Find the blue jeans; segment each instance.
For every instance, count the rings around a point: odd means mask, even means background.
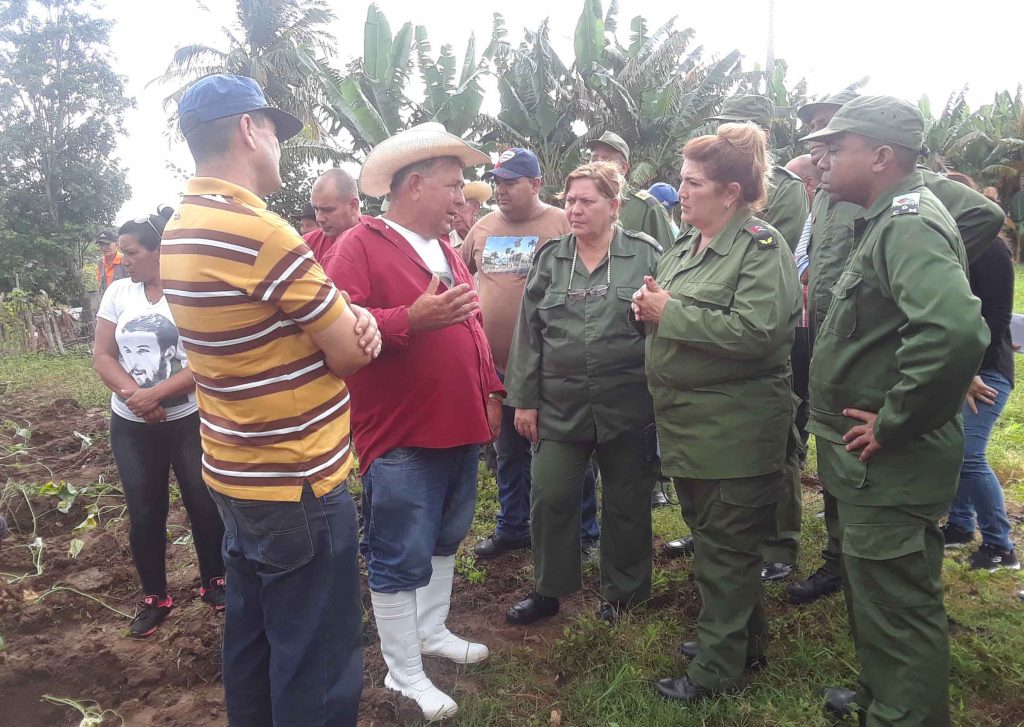
[[[1008,400],[1012,385],[1006,377],[994,370],[983,370],[979,374],[987,384],[998,392],[993,406],[977,402],[978,413],[974,414],[965,403],[963,410],[965,450],[958,489],[949,512],[949,522],[962,529],[971,532],[975,531],[975,520],[982,534],[982,542],[1004,550],[1012,550],[1014,546],[1010,538],[1011,527],[1006,513],[1002,488],[986,457],[986,449],[993,427]]]
[[[225,523],[224,554],[226,569],[226,614],[223,641],[223,677],[229,724],[233,727],[356,727],[362,684],[361,608],[357,559],[357,527],[355,507],[347,488],[339,487],[318,499],[306,482],[299,502],[273,502],[235,499],[210,490]]]
[[[364,528],[361,550],[367,564],[369,589],[380,593],[412,591],[428,584],[432,575],[431,556],[452,556],[471,527],[476,504],[479,445],[465,445],[446,449],[400,447],[390,450],[373,461],[363,478],[363,506]]]
[[[530,536],[530,498],[532,486],[531,473],[531,443],[517,432],[514,425],[514,407],[503,406],[501,432],[494,444],[497,460],[497,480],[500,509],[497,518],[496,535],[503,540],[524,540]],[[597,541],[601,535],[597,519],[596,466],[591,460],[584,477],[581,513],[581,540],[585,542]]]

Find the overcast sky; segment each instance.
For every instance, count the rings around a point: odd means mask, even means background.
[[[872,78],[865,92],[892,94],[915,100],[926,93],[938,110],[951,92],[966,86],[972,107],[989,102],[996,90],[1013,89],[1024,79],[1020,37],[1024,29],[1024,1],[994,0],[974,5],[873,0],[817,3],[776,0],[775,56],[788,61],[790,84],[806,76],[811,96],[830,93],[866,75]],[[148,83],[164,71],[176,48],[195,42],[226,48],[222,27],[232,22],[235,0],[205,0],[206,11],[196,0],[156,3],[149,0],[107,0],[101,12],[115,21],[112,42],[114,67],[127,78],[127,90],[138,104],[126,117],[126,134],[119,149],[133,193],[115,222],[154,210],[159,203],[176,204],[182,185],[165,167],[169,161],[191,172],[191,159],[183,143],[168,141],[163,97],[172,90]],[[378,0],[394,31],[406,21],[426,25],[435,54],[443,43],[452,43],[460,63],[470,31],[476,33],[479,48],[489,39],[493,12],[503,13],[512,42],[519,42],[524,27],[534,29],[549,16],[553,42],[571,60],[572,38],[583,1],[517,0],[513,3],[409,0]],[[619,1],[619,38],[627,43],[631,18],[643,14],[652,30],[677,14],[676,27],[692,27],[708,55],[722,55],[735,48],[745,54],[745,68],[764,63],[767,47],[767,0],[732,0],[716,3]],[[361,53],[367,3],[360,0],[333,0],[339,67]],[[939,8],[956,7],[954,15]]]

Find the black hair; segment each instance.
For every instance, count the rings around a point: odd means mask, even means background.
[[[142,221],[132,220],[122,224],[118,231],[119,235],[131,235],[137,239],[142,247],[150,251],[156,250],[160,245],[164,228],[175,211],[168,205],[159,205],[156,215],[147,215],[148,221]]]
[[[179,335],[178,330],[173,322],[159,313],[151,313],[128,321],[123,328],[124,332],[149,332],[154,334],[162,353],[177,346]]]
[[[243,114],[241,113],[199,124],[185,135],[185,139],[188,145],[194,160],[198,163],[221,157],[229,151],[232,132],[237,127],[239,119]],[[247,112],[259,126],[263,126],[270,117],[259,110]]]

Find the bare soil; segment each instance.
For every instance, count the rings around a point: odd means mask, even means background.
[[[57,496],[25,498],[18,492],[7,499],[4,513],[13,531],[0,546],[0,573],[35,574],[31,551],[33,522],[44,544],[41,575],[32,575],[13,585],[0,585],[0,633],[7,643],[0,655],[0,727],[60,727],[79,724],[81,716],[73,709],[43,701],[43,695],[62,697],[116,711],[127,727],[160,724],[164,727],[226,726],[220,675],[221,618],[199,600],[199,581],[192,547],[167,543],[168,580],[177,607],[153,638],[133,641],[126,633],[140,590],[128,546],[126,518],[105,519],[95,529],[73,530],[86,516],[85,506],[94,501],[80,497],[66,515],[57,510]],[[32,430],[28,451],[12,457],[3,454],[22,441],[8,425],[1,433],[0,482],[37,483],[65,481],[80,487],[103,480],[118,482],[105,432],[109,422],[105,409],[87,409],[70,399],[47,401],[29,396],[0,395],[2,417]],[[486,642],[494,652],[530,646],[538,681],[557,692],[558,670],[545,656],[572,616],[597,605],[595,598],[582,595],[563,600],[562,614],[528,629],[506,626],[503,613],[513,599],[529,591],[529,552],[520,552],[486,564],[487,576],[484,586],[471,586],[457,577],[449,624],[458,634]],[[364,636],[365,681],[359,727],[390,727],[418,723],[420,715],[414,703],[383,688],[384,667],[371,618],[367,618]],[[440,688],[470,693],[481,687],[470,670],[439,659],[427,659],[427,672]],[[175,502],[168,522],[172,533],[182,533],[188,524],[182,506]],[[74,537],[85,543],[77,558],[71,558],[67,551]],[[117,496],[99,498],[101,507],[124,504]],[[85,450],[76,431],[94,441]],[[122,724],[112,714],[103,725]],[[364,608],[369,612],[369,594],[363,593]]]

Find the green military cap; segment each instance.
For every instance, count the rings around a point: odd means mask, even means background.
[[[586,143],[586,147],[592,150],[596,144],[602,144],[610,147],[621,153],[628,162],[630,154],[630,148],[623,138],[612,132],[605,131],[598,139],[591,140]]]
[[[924,120],[920,111],[912,104],[904,100],[889,96],[858,96],[840,109],[824,129],[803,137],[803,141],[828,139],[844,133],[853,133],[918,151],[923,147]]]
[[[847,89],[831,95],[819,101],[811,102],[803,105],[797,109],[796,114],[799,120],[805,124],[809,123],[814,115],[819,111],[827,107],[837,110],[850,101],[859,96],[858,92]]]
[[[753,94],[742,94],[727,98],[723,103],[722,108],[719,114],[708,119],[726,122],[742,122],[751,121],[767,126],[775,115],[775,107],[773,102],[765,96]]]

